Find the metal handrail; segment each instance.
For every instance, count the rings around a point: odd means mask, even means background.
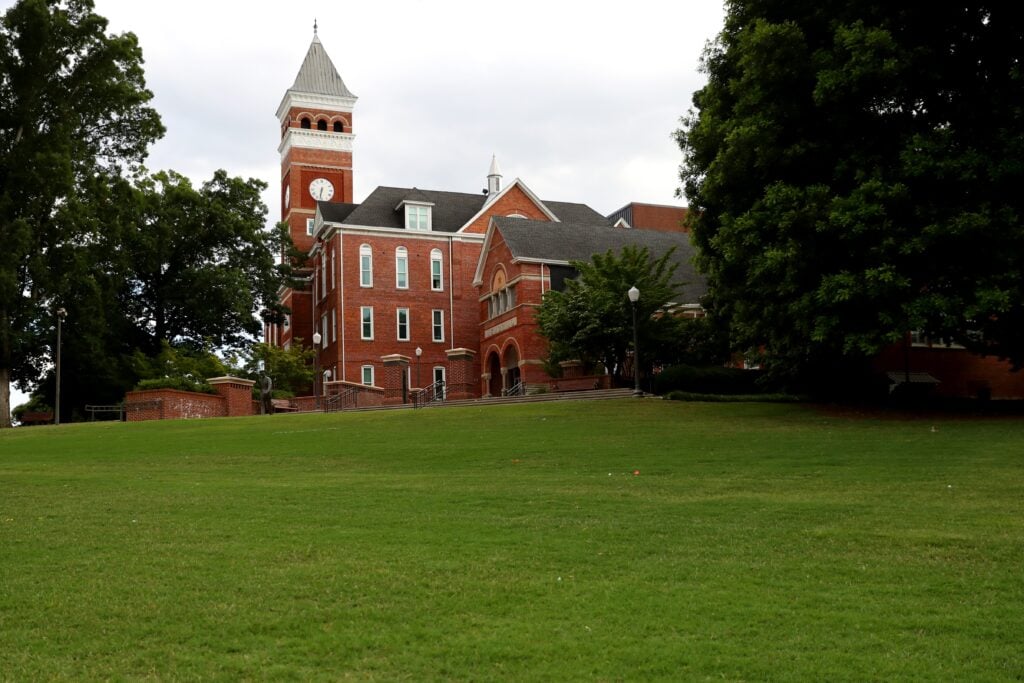
[[[345,409],[348,407],[356,407],[358,403],[358,394],[360,390],[357,388],[350,388],[342,392],[327,397],[322,403],[322,408],[323,412],[337,412]],[[348,405],[350,397],[352,398],[351,405]]]
[[[521,396],[525,395],[525,384],[521,381],[504,391],[504,396]]]
[[[419,407],[425,404],[445,401],[446,397],[446,382],[443,380],[439,380],[430,385],[417,391],[414,396],[414,406]]]

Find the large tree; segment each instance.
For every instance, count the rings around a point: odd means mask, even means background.
[[[672,250],[654,259],[648,249],[629,245],[618,254],[612,251],[595,255],[591,262],[579,261],[571,264],[578,273],[577,277],[566,280],[564,290],[547,291],[536,314],[540,332],[549,342],[549,360],[552,364],[566,360],[580,360],[589,364],[600,363],[620,383],[627,355],[633,346],[633,311],[626,292],[634,285],[640,292],[637,308],[638,333],[642,365],[645,369],[678,353],[680,321],[672,315],[659,315],[665,306],[676,299],[682,286],[672,281],[676,265],[672,260]]]
[[[91,238],[83,222],[63,220],[60,210],[86,189],[105,184],[100,179],[115,179],[141,162],[150,143],[164,133],[158,114],[147,105],[153,95],[145,88],[141,51],[133,34],[108,35],[106,20],[94,13],[91,0],[21,0],[0,17],[0,427],[10,426],[9,386],[12,379],[23,386],[37,379],[50,354],[54,309],[63,304],[55,295],[75,271],[62,271],[58,265],[69,262],[68,246],[87,244]]]
[[[708,45],[701,64],[709,79],[677,134],[684,156],[681,172],[701,268],[708,275],[715,313],[728,323],[735,349],[762,348],[773,367],[809,374],[836,363],[854,366],[913,329],[1024,364],[1024,48],[1024,33],[1011,2],[920,3],[757,0],[729,0],[723,32]]]
[[[211,350],[226,351],[246,346],[260,330],[259,312],[274,312],[278,288],[287,282],[287,268],[275,264],[275,256],[291,245],[287,230],[265,228],[266,209],[259,196],[265,185],[260,180],[231,177],[221,170],[197,188],[185,177],[170,171],[90,188],[84,198],[76,196],[59,208],[56,215],[88,238],[60,246],[52,260],[67,277],[56,293],[68,312],[63,343],[62,415],[74,416],[88,403],[115,403],[141,379],[160,379],[164,374],[149,371],[164,364],[159,358],[173,352],[181,358],[206,358]],[[53,372],[45,376],[36,391],[50,403],[55,396]]]
[[[196,189],[187,178],[173,172],[162,172],[141,180],[136,191],[137,216],[127,222],[119,238],[122,256],[126,261],[126,284],[121,305],[144,340],[144,346],[156,351],[162,341],[199,348],[207,344],[217,348],[242,346],[262,327],[257,314],[278,308],[277,291],[285,282],[285,272],[275,264],[275,256],[291,244],[282,230],[266,230],[267,209],[259,197],[267,185],[261,180],[230,177],[223,169]]]

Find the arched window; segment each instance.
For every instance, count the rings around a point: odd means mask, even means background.
[[[406,247],[398,247],[395,252],[396,288],[401,289],[408,289],[408,253]]]
[[[442,252],[438,249],[433,249],[430,254],[431,289],[435,291],[443,291],[443,261]]]
[[[334,121],[333,128],[334,132],[340,133],[343,132],[343,126],[342,122],[338,121]]]
[[[372,287],[373,282],[372,265],[372,250],[369,245],[365,244],[360,246],[360,285],[363,287]]]
[[[301,119],[301,128],[306,129],[310,129],[311,127],[311,122],[309,118],[305,117]]]
[[[317,123],[317,129],[320,131],[327,131],[327,121],[321,119]]]

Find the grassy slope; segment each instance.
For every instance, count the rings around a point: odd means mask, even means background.
[[[1021,680],[1024,668],[1024,420],[884,420],[830,416],[802,406],[626,401],[135,424],[92,424],[0,432],[0,679],[106,678],[487,679],[954,679]]]

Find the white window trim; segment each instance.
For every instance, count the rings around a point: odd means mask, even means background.
[[[421,232],[427,232],[432,231],[432,205],[412,202],[406,202],[404,206],[404,210],[405,219],[404,223],[407,230]],[[419,219],[421,211],[425,213],[425,226],[419,226]],[[413,214],[413,210],[417,219],[417,226],[413,228],[410,219]]]
[[[408,289],[409,285],[409,264],[408,251],[405,247],[401,247],[396,248],[395,265],[395,281],[397,289]],[[404,276],[405,280],[404,284],[401,282],[400,277],[402,270],[399,265],[404,264]]]
[[[360,331],[361,339],[372,341],[374,338],[373,306],[362,306],[360,309]],[[366,312],[369,312],[369,336],[365,336]]]
[[[335,342],[337,337],[337,322],[336,309],[332,308],[331,313],[331,342]]]
[[[313,236],[315,233],[315,218],[306,218],[306,236]]]
[[[361,244],[359,250],[360,278],[360,286],[366,288],[373,288],[373,259],[372,248],[367,244]],[[364,258],[368,259],[364,262]]]
[[[410,326],[411,328],[410,315],[410,308],[396,308],[396,337],[398,341],[409,341],[411,337]],[[405,318],[405,337],[403,337],[401,333],[402,329],[401,319],[404,312]]]
[[[433,249],[430,254],[430,285],[432,291],[444,291],[444,264],[442,251],[438,249]],[[434,263],[438,264],[438,286],[434,287]]]
[[[375,386],[375,369],[373,365],[362,365],[360,377],[362,384],[368,386]],[[369,375],[369,383],[366,382],[367,374],[367,370]]]
[[[321,251],[320,258],[320,297],[322,298],[326,296],[327,288],[326,255],[325,251]]]
[[[326,333],[327,319],[327,315],[326,313],[321,316],[321,348],[327,348],[329,341],[328,336]]]
[[[441,389],[441,395],[442,399],[446,397],[447,389],[447,381],[446,368],[443,366],[433,366],[431,375],[432,383],[435,383],[439,381],[443,382]],[[440,374],[440,380],[438,380],[438,374]]]
[[[431,317],[432,329],[432,341],[438,343],[442,343],[445,341],[444,334],[444,309],[433,309]],[[440,330],[440,337],[436,334]],[[440,319],[438,322],[438,313]]]

